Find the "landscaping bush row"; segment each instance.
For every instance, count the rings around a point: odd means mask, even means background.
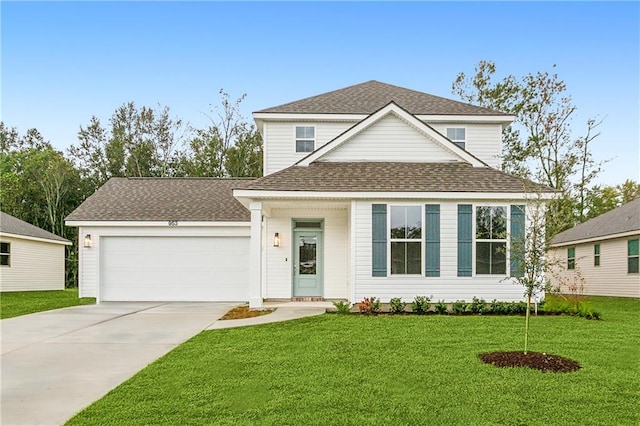
[[[494,300],[490,302],[480,298],[473,297],[471,302],[460,300],[447,304],[443,299],[431,304],[431,297],[423,296],[417,296],[409,303],[399,298],[391,298],[386,312],[393,314],[405,314],[409,313],[424,315],[428,313],[437,314],[460,315],[470,314],[485,315],[518,315],[525,314],[527,310],[526,302],[506,302]],[[600,314],[592,308],[584,298],[577,301],[550,295],[546,300],[538,305],[538,310],[543,312],[574,315],[590,319],[600,319]],[[366,297],[356,304],[359,313],[367,315],[374,315],[382,312],[382,304],[379,298],[373,297]],[[338,314],[346,314],[353,313],[353,307],[350,303],[343,301],[333,302]],[[533,303],[530,307],[530,311],[534,310]]]

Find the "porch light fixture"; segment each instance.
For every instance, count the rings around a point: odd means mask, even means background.
[[[91,248],[92,246],[92,239],[91,234],[86,234],[84,238],[84,247],[87,248]]]
[[[274,235],[273,246],[275,247],[279,247],[280,245],[280,238],[279,233],[276,232]]]

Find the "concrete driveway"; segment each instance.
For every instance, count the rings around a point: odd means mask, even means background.
[[[196,303],[106,302],[98,305],[80,306],[28,315],[0,321],[1,376],[0,425],[53,425],[62,424],[80,410],[101,397],[150,363],[208,327],[235,304],[229,303]]]

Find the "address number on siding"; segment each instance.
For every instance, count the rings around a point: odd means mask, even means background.
[[[168,226],[178,226],[178,221],[168,221]]]

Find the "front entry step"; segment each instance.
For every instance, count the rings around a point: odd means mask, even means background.
[[[295,302],[320,302],[324,301],[324,298],[322,297],[292,297],[292,299],[291,300]]]

